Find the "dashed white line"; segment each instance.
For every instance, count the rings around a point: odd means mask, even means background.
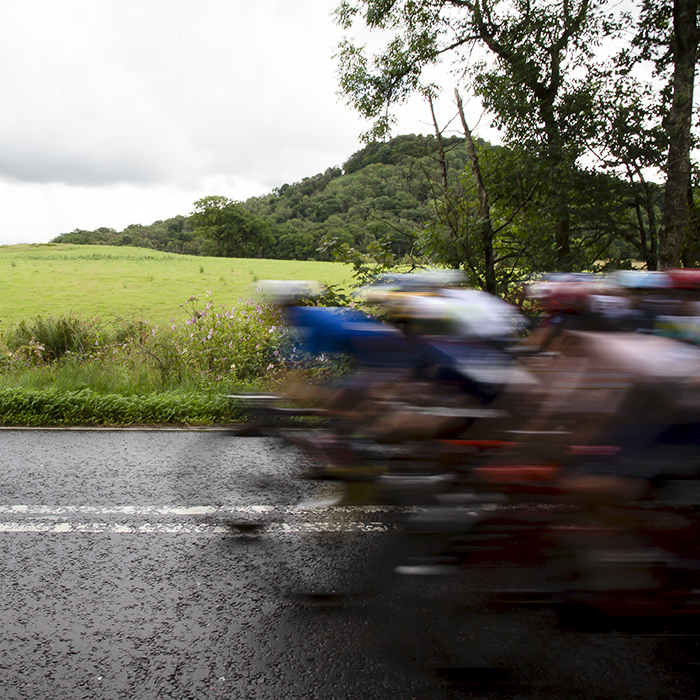
[[[23,504],[0,505],[0,533],[111,533],[134,534],[195,534],[214,533],[218,534],[247,533],[246,524],[252,525],[251,531],[269,534],[315,533],[348,531],[381,532],[392,530],[393,526],[370,517],[409,509],[373,506],[340,506],[324,504],[307,504],[283,507],[264,505],[243,505],[234,507],[198,506],[181,507],[161,506],[82,506],[72,505],[58,506]],[[173,518],[192,519],[184,522],[175,522]],[[108,518],[117,518],[118,522],[109,522]]]
[[[102,533],[117,534],[232,534],[239,532],[234,524],[230,526],[213,524],[183,523],[142,523],[138,524],[83,522],[16,521],[18,522],[0,522],[0,533],[87,533],[98,534]],[[271,523],[261,526],[260,533],[269,534],[290,534],[348,532],[387,532],[394,529],[392,525],[359,521],[352,523],[322,522],[312,523],[308,522],[290,523]]]
[[[368,514],[394,512],[412,512],[417,509],[388,506],[344,506],[323,503],[319,504],[305,504],[293,506],[247,505],[221,507],[217,506],[191,506],[187,507],[157,506],[82,506],[72,505],[58,506],[21,504],[13,505],[0,505],[0,515],[20,515],[49,517],[118,515],[136,517],[145,517],[164,516],[177,517],[227,515],[245,514],[250,515],[263,515],[275,513],[282,515],[303,515],[320,513],[353,514]]]
[[[384,532],[396,530],[398,517],[425,512],[425,508],[386,506],[341,506],[328,501],[291,506],[245,505],[224,507],[216,506],[92,506],[74,505],[54,506],[38,504],[12,504],[0,505],[0,533],[112,533],[135,534],[201,534],[208,533],[231,534],[272,534],[343,532]],[[464,516],[475,516],[474,503],[466,507],[450,508],[462,512]],[[490,506],[481,505],[483,511]]]

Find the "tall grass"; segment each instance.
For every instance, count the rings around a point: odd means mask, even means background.
[[[254,301],[240,299],[233,309],[214,302],[210,295],[195,296],[183,303],[184,319],[164,326],[151,324],[138,318],[122,318],[105,324],[96,318],[83,319],[78,316],[38,318],[22,322],[0,336],[0,422],[7,424],[172,422],[208,423],[235,419],[241,412],[223,396],[228,392],[272,387],[285,370],[284,346],[288,341],[287,332],[278,309]]]
[[[49,318],[38,317],[30,321],[22,320],[8,336],[7,344],[10,349],[24,354],[33,356],[40,360],[51,361],[57,360],[70,354],[84,356],[90,354],[100,343],[102,331],[98,324],[93,321],[84,321],[72,315],[67,317]]]

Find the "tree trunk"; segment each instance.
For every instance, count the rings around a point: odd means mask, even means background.
[[[470,155],[472,170],[476,181],[480,210],[485,271],[484,272],[485,290],[492,294],[496,294],[496,282],[493,243],[494,234],[490,214],[490,209],[487,189],[482,178],[478,156],[464,113],[462,101],[457,89],[455,89],[455,96]]]
[[[459,239],[462,234],[465,260],[457,263],[462,264],[476,277],[480,279],[478,267],[473,258],[471,250],[469,226],[466,226],[463,232],[461,230],[458,211],[452,200],[449,193],[448,170],[442,134],[438,125],[432,98],[428,97],[438,148],[438,156],[442,179],[442,197],[444,210],[441,219],[441,223],[446,226],[448,230],[455,239]]]
[[[663,269],[677,267],[680,263],[688,211],[687,200],[691,172],[690,155],[694,80],[698,46],[698,0],[674,0],[673,16],[674,24],[673,46],[674,50],[674,70],[672,103],[666,121],[666,130],[669,137],[669,149],[666,168],[666,178],[664,208],[660,231],[659,267]]]
[[[560,209],[557,213],[555,220],[555,253],[557,264],[558,271],[570,271],[572,267],[570,244],[570,215],[568,201],[568,195],[563,192],[558,193]]]

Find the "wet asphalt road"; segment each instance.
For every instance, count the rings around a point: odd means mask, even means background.
[[[0,536],[2,543],[0,617],[0,697],[9,698],[449,698],[697,698],[698,637],[670,634],[665,630],[634,636],[617,632],[583,633],[561,628],[554,610],[522,609],[496,613],[473,606],[473,590],[495,573],[483,571],[436,579],[392,576],[394,565],[401,560],[402,540],[379,527],[345,528],[359,515],[307,509],[308,502],[332,496],[327,487],[297,479],[305,461],[300,455],[268,438],[236,438],[216,432],[32,431],[1,431]],[[339,605],[310,605],[305,593],[354,592]]]

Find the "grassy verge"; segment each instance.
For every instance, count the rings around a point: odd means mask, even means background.
[[[56,389],[26,389],[19,387],[0,388],[0,424],[7,426],[105,425],[163,424],[188,425],[209,425],[235,422],[243,416],[240,409],[221,394],[199,392],[195,393],[176,391],[138,395],[103,394],[90,389],[71,391]]]
[[[156,326],[137,319],[107,323],[78,316],[35,318],[0,333],[0,425],[13,426],[170,424],[201,425],[228,423],[241,419],[243,409],[225,397],[229,393],[277,389],[289,371],[291,343],[278,309],[250,300],[229,309],[207,297],[190,297],[187,317],[183,322]],[[326,371],[322,361],[313,371]]]

